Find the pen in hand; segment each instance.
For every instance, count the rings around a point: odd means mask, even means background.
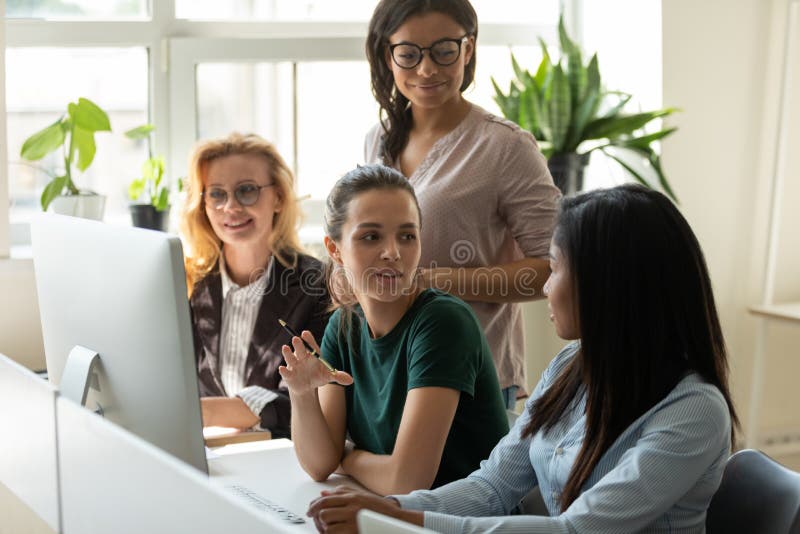
[[[310,354],[318,359],[332,374],[336,373],[336,369],[330,364],[326,360],[322,359],[318,353],[291,327],[282,319],[279,320],[280,325],[292,336],[300,338],[303,344],[307,350]]]

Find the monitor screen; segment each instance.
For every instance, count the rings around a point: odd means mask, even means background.
[[[85,397],[87,407],[199,469],[207,472],[192,334],[181,243],[178,237],[157,231],[110,225],[95,221],[51,214],[40,214],[31,225],[34,266],[49,381],[59,386],[66,366],[71,377],[76,366],[75,347],[83,347],[100,356],[88,381],[90,387]]]

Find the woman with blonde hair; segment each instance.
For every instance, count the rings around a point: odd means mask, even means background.
[[[278,437],[289,436],[290,402],[277,368],[283,363],[280,347],[290,339],[278,324],[278,318],[321,337],[327,322],[329,301],[322,267],[319,261],[302,253],[297,232],[300,217],[292,173],[273,145],[257,135],[233,133],[224,138],[202,141],[196,146],[190,159],[186,203],[182,216],[181,227],[187,250],[185,262],[190,299],[204,425],[249,428],[258,425]]]

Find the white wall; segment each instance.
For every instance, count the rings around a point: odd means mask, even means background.
[[[786,4],[786,0],[663,0],[663,102],[683,108],[670,122],[680,127],[679,131],[664,142],[663,155],[665,169],[681,201],[682,211],[691,224],[704,248],[731,357],[734,392],[742,422],[746,424],[756,320],[747,313],[747,307],[760,302],[766,242],[766,217],[776,116],[779,60],[775,53],[774,25],[786,17],[775,9]],[[765,426],[793,424],[799,428],[797,388],[791,385],[799,374],[795,349],[777,341],[766,372],[768,394],[765,398],[762,422]],[[786,377],[794,378],[787,385]]]
[[[0,259],[0,293],[2,300],[0,306],[0,352],[12,358],[29,368],[36,370],[45,368],[43,346],[38,305],[32,262],[31,260],[18,260]]]

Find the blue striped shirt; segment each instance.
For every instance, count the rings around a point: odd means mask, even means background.
[[[580,449],[585,432],[585,398],[581,398],[556,426],[546,433],[540,432],[533,437],[520,438],[521,432],[530,420],[529,406],[546,390],[579,348],[578,342],[569,345],[554,358],[527,403],[525,412],[477,470],[466,478],[430,491],[416,491],[404,496],[394,496],[405,509],[425,510],[425,527],[441,532],[543,533],[614,532],[703,533],[705,528],[706,509],[721,480],[725,463],[729,455],[731,426],[728,406],[716,386],[705,383],[697,374],[689,374],[661,401],[631,424],[602,456],[577,499],[562,513],[558,500]],[[523,497],[538,484],[550,516],[509,515]]]

